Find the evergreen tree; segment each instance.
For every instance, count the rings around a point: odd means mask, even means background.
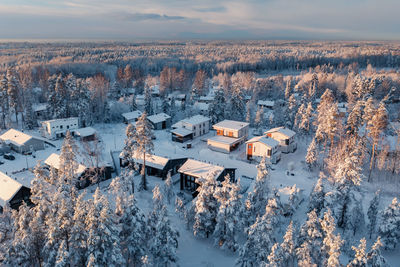
[[[285,99],[288,99],[290,97],[291,91],[291,78],[287,80],[285,90]]]
[[[18,111],[20,107],[20,90],[14,71],[11,69],[7,69],[6,77],[7,81],[7,91],[9,107],[14,109],[15,117],[16,117],[16,121],[18,124]]]
[[[258,107],[254,121],[254,127],[259,131],[257,132],[261,133],[261,127],[263,126],[264,118],[264,112],[263,107],[259,108]]]
[[[171,203],[171,199],[173,198],[175,194],[173,190],[173,186],[172,182],[171,171],[169,171],[166,178],[164,182],[163,188],[163,192],[166,199],[169,205]]]
[[[124,142],[124,148],[123,148],[121,153],[121,157],[125,164],[126,162],[130,165],[129,167],[133,169],[135,149],[137,145],[136,142],[136,135],[137,135],[135,126],[131,125],[133,124],[129,124],[126,128],[125,135],[126,133],[126,138]]]
[[[380,199],[380,190],[378,190],[375,194],[373,199],[371,200],[367,213],[369,221],[368,228],[368,232],[371,239],[372,235],[376,233],[376,229],[378,216],[379,205]]]
[[[324,177],[322,173],[321,173],[319,178],[316,184],[314,185],[313,190],[310,195],[309,204],[309,211],[315,210],[316,214],[320,214],[324,207],[324,198],[325,194],[324,183]]]
[[[307,214],[308,218],[306,222],[302,226],[300,230],[299,237],[299,244],[302,244],[303,249],[307,249],[310,253],[311,258],[313,263],[319,264],[321,261],[321,250],[323,238],[322,229],[318,217],[317,213],[313,210]],[[306,244],[303,243],[308,243]]]
[[[334,267],[339,267],[340,265],[339,259],[340,255],[340,248],[344,242],[341,238],[339,234],[335,236],[334,232],[336,228],[334,219],[332,216],[331,211],[329,208],[324,214],[323,219],[320,220],[322,230],[324,231],[324,236],[322,249],[323,253],[323,258],[325,258],[324,263],[325,266]]]
[[[0,96],[1,114],[1,118],[2,128],[5,129],[6,129],[6,125],[9,123],[7,122],[9,115],[9,110],[8,91],[8,83],[7,79],[5,75],[1,75],[0,78]]]
[[[228,115],[230,119],[238,121],[245,121],[246,107],[244,96],[242,91],[240,87],[239,86],[235,86],[232,92],[232,96],[231,97],[227,108],[228,110]]]
[[[301,246],[296,249],[296,254],[298,261],[297,260],[297,265],[300,267],[317,267],[317,266],[313,261],[312,257],[311,256],[310,246],[309,242],[305,241],[307,242],[303,242]]]
[[[88,254],[88,249],[87,245],[88,235],[86,227],[86,220],[88,213],[89,205],[87,200],[85,200],[86,196],[86,193],[80,193],[75,202],[74,209],[74,214],[72,219],[73,221],[72,229],[70,239],[71,247],[69,248],[70,252],[71,259],[72,265],[81,266],[85,265]]]
[[[215,190],[217,185],[215,180],[216,172],[211,172],[206,178],[201,181],[201,185],[198,189],[198,195],[195,201],[195,214],[194,219],[195,221],[193,227],[194,235],[208,238],[210,234],[214,232],[216,224],[216,220],[218,209],[218,203],[214,195]]]
[[[360,101],[357,101],[349,115],[347,121],[347,133],[350,134],[358,134],[359,128],[362,126],[363,122],[363,117],[362,119],[363,113],[363,105],[364,105],[363,101],[359,100]]]
[[[70,132],[67,131],[61,150],[60,157],[59,156],[60,161],[59,165],[58,172],[59,185],[63,187],[61,190],[65,191],[65,193],[71,195],[69,196],[73,198],[76,193],[76,187],[78,183],[78,178],[76,175],[76,171],[79,165],[77,161],[76,155],[78,151],[78,148]]]
[[[307,150],[307,155],[306,153],[305,161],[309,170],[311,170],[317,165],[318,161],[318,148],[315,137],[313,139],[309,146]]]
[[[366,246],[366,242],[365,238],[364,238],[360,240],[360,243],[358,247],[351,246],[355,253],[353,260],[348,263],[347,267],[367,267],[367,257]]]
[[[280,248],[278,243],[276,243],[272,246],[271,251],[267,258],[267,262],[262,264],[261,265],[261,266],[270,267],[276,267],[283,266],[282,262],[283,260],[280,255],[281,253]]]
[[[382,216],[381,222],[379,228],[379,236],[381,236],[384,245],[386,249],[391,249],[389,250],[395,249],[400,240],[400,204],[396,198],[394,198],[389,206],[383,211]]]
[[[144,100],[145,104],[144,105],[144,109],[147,114],[152,115],[154,111],[153,110],[152,93],[151,87],[147,86],[145,87],[144,96]]]
[[[381,251],[380,249],[383,245],[379,236],[376,241],[367,255],[367,260],[368,266],[373,267],[387,267],[389,266],[386,261],[384,257],[382,256]]]
[[[225,99],[224,93],[222,89],[217,89],[213,100],[211,104],[209,106],[209,114],[211,119],[211,123],[214,124],[219,122],[225,119],[226,102]]]
[[[14,237],[14,221],[11,209],[6,204],[5,206],[0,214],[0,262],[5,262],[8,256],[8,252],[12,244]]]
[[[331,117],[335,111],[332,107],[336,104],[334,102],[334,98],[333,94],[331,90],[327,89],[324,93],[321,98],[321,102],[319,104],[317,108],[317,117],[315,122],[314,122],[316,127],[317,127],[315,136],[318,142],[326,142],[328,139],[328,134],[331,129],[330,123],[329,122]]]
[[[175,212],[180,216],[178,217],[184,218],[185,213],[185,209],[183,201],[180,197],[177,196],[175,200]]]
[[[142,177],[141,182],[139,188],[143,190],[147,190],[146,169],[146,155],[151,156],[153,151],[154,147],[152,139],[153,134],[152,130],[153,128],[151,124],[147,119],[147,115],[146,110],[139,118],[136,124],[136,134],[134,135],[135,147],[135,152],[138,156],[143,157],[143,163],[141,171]]]
[[[283,242],[280,245],[280,257],[282,261],[282,265],[285,266],[294,266],[294,261],[296,253],[295,249],[296,247],[296,233],[293,224],[292,220],[289,225],[283,238]]]

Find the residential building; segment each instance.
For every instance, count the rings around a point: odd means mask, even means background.
[[[171,127],[171,117],[168,115],[164,113],[160,113],[158,114],[152,115],[147,117],[148,121],[153,125],[153,129],[155,130],[159,130],[166,129]]]
[[[297,134],[293,131],[287,128],[283,127],[277,127],[265,132],[265,135],[278,141],[279,143],[280,150],[284,153],[289,153],[294,152],[297,148],[297,144],[295,140],[295,135]]]
[[[13,150],[17,152],[22,154],[32,152],[39,150],[44,150],[45,148],[45,142],[42,138],[38,137],[35,137],[20,131],[13,129],[11,129],[6,132],[0,136],[0,140],[1,140],[6,144]]]
[[[197,115],[190,117],[180,121],[172,126],[173,129],[171,130],[172,136],[172,141],[180,142],[182,143],[186,141],[191,140],[197,137],[204,135],[208,133],[210,128],[210,118],[200,115]]]
[[[20,205],[24,202],[28,204],[32,204],[30,200],[31,193],[30,189],[24,186],[4,173],[0,171],[0,213],[2,212],[4,207],[8,205],[10,207],[14,209],[18,209]]]
[[[47,138],[50,139],[57,139],[61,138],[65,136],[67,131],[70,131],[72,134],[79,126],[79,121],[77,117],[70,117],[72,118],[56,119],[50,120],[42,122],[42,135]]]
[[[216,136],[212,137],[207,140],[208,147],[213,150],[221,152],[228,153],[236,148],[247,140],[249,129],[249,123],[229,120],[225,120],[213,125],[213,129],[216,130]]]
[[[279,142],[271,138],[263,136],[258,136],[251,139],[246,142],[247,149],[246,150],[247,159],[254,159],[259,160],[265,156],[269,161],[271,163],[276,164],[281,158],[281,152],[279,149]]]
[[[136,122],[138,119],[142,114],[142,112],[138,110],[135,111],[124,113],[122,115],[124,123],[126,123],[127,124]]]
[[[263,100],[258,100],[257,104],[258,108],[262,108],[266,109],[273,110],[275,105],[275,101]]]
[[[81,141],[87,142],[88,141],[94,141],[96,138],[96,131],[94,128],[90,127],[86,127],[84,128],[80,128],[74,131],[74,136],[78,138]]]
[[[232,182],[236,182],[235,175],[235,168],[227,168],[209,163],[196,160],[192,159],[188,159],[179,169],[178,171],[180,174],[180,189],[189,191],[193,197],[197,196],[197,189],[201,184],[201,180],[206,179],[209,175],[213,175],[217,181],[223,181],[228,173]]]

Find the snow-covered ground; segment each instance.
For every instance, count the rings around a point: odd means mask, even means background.
[[[172,142],[170,132],[166,131],[155,131],[154,154],[171,157],[179,155],[225,166],[231,168],[236,168],[236,178],[240,178],[242,187],[251,187],[252,180],[241,176],[253,178],[257,173],[256,163],[244,162],[245,146],[241,145],[237,150],[227,154],[213,151],[207,148],[206,138],[215,135],[213,131],[192,141],[192,148],[188,149],[184,148],[183,144]],[[214,246],[212,238],[208,239],[201,239],[194,237],[192,231],[187,229],[185,223],[174,211],[174,200],[168,207],[171,220],[174,226],[180,233],[178,253],[180,266],[234,266],[237,254],[226,252]],[[304,195],[306,199],[318,177],[318,171],[310,172],[304,168],[304,158],[308,144],[308,140],[300,140],[297,150],[293,153],[283,154],[280,163],[272,165],[271,178],[272,186],[278,189],[287,186],[295,185],[299,188],[304,190]],[[38,160],[44,161],[51,153],[58,153],[63,140],[52,141],[55,147],[47,146],[45,150],[35,152],[35,157],[21,155],[13,152],[16,158],[14,161],[0,159],[5,163],[0,166],[0,171],[4,172],[25,185],[29,185],[33,175],[29,170],[13,174],[13,172],[18,171],[35,166]],[[123,150],[126,124],[118,124],[98,124],[93,126],[97,131],[104,143],[103,157],[107,161],[112,162],[110,152],[117,152]],[[151,210],[152,200],[152,190],[156,184],[164,183],[160,178],[148,176],[149,190],[145,192],[138,192],[136,196],[138,204],[146,214]],[[369,184],[361,187],[364,197],[364,212],[366,213],[369,203],[377,187]],[[307,201],[304,201],[296,211],[292,219],[300,224],[306,220]],[[392,252],[384,252],[384,255],[392,266],[397,266],[400,259],[400,248]],[[395,195],[390,191],[383,191],[380,209],[386,207]],[[108,186],[111,181],[106,181],[99,184],[105,194],[109,194]],[[293,176],[285,174],[289,165],[293,166]],[[96,186],[95,184],[87,189],[89,196],[93,193]],[[359,240],[368,234],[356,234],[353,240]],[[173,186],[175,191],[179,192],[179,182]],[[342,255],[342,263],[347,262],[347,257]],[[113,198],[110,198],[111,203]]]

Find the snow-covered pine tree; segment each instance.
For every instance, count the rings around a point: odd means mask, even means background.
[[[125,130],[126,138],[124,142],[124,148],[123,148],[121,153],[123,162],[128,164],[130,169],[134,169],[134,156],[136,145],[136,127],[129,123]]]
[[[185,207],[182,199],[178,196],[176,196],[175,201],[175,211],[179,216],[180,218],[184,218],[185,212]]]
[[[321,227],[324,233],[323,245],[321,249],[322,249],[322,259],[324,259],[324,266],[333,267],[339,267],[340,265],[339,256],[340,258],[340,249],[344,242],[341,238],[339,234],[335,235],[334,233],[336,228],[334,219],[332,216],[331,210],[328,208],[323,217],[320,221]]]
[[[301,267],[317,267],[317,264],[315,264],[311,256],[311,251],[309,242],[306,241],[302,243],[301,246],[296,249],[297,263],[298,266]]]
[[[315,211],[318,216],[322,210],[323,210],[324,206],[325,188],[324,190],[324,181],[325,177],[321,171],[319,178],[314,186],[312,191],[310,195],[308,208],[309,212],[313,210]]]
[[[318,90],[319,80],[318,82],[318,77],[316,73],[313,73],[309,88],[308,93],[309,98],[311,99],[315,98],[315,96]]]
[[[6,129],[6,125],[8,125],[8,123],[7,121],[9,117],[9,109],[8,92],[8,88],[7,86],[8,82],[6,77],[4,74],[0,76],[0,95],[1,115],[1,127],[4,129]]]
[[[88,254],[86,266],[90,267],[101,266],[120,266],[125,264],[124,258],[120,249],[120,239],[118,233],[119,232],[115,224],[112,213],[110,209],[108,201],[101,193],[98,186],[89,205],[88,213],[86,219],[86,230],[88,234],[87,244]]]
[[[91,112],[87,111],[90,110],[90,106],[91,96],[87,83],[82,79],[78,79],[77,82],[77,97],[73,98],[75,99],[75,103],[73,106],[73,108],[77,114],[79,118],[79,122],[82,127],[86,127],[86,126],[91,124],[93,120]]]
[[[259,133],[261,133],[262,129],[262,128],[264,125],[264,111],[263,107],[259,108],[258,107],[254,121],[254,126],[258,132]]]
[[[156,230],[151,241],[150,250],[153,256],[153,261],[156,266],[170,266],[178,260],[176,250],[178,247],[178,242],[179,232],[173,229],[171,225],[165,205],[162,205],[159,216],[158,221],[156,225]]]
[[[1,213],[0,214],[0,262],[5,262],[8,256],[9,250],[12,245],[12,244],[14,237],[14,221],[11,209],[8,205],[5,205]]]
[[[225,119],[226,102],[225,99],[224,93],[222,89],[217,89],[213,100],[211,104],[209,106],[209,114],[211,119],[211,123],[214,124],[219,122]]]
[[[214,195],[219,203],[219,207],[218,212],[216,219],[216,224],[215,229],[213,234],[215,243],[215,245],[219,246],[224,249],[230,250],[235,252],[238,248],[238,234],[241,232],[240,227],[241,213],[240,215],[241,199],[240,201],[241,195],[239,194],[240,188],[240,182],[236,183],[231,182],[229,175],[227,175],[224,180],[221,187],[217,187]]]
[[[20,97],[20,90],[19,85],[15,76],[15,74],[13,70],[9,68],[6,73],[7,83],[7,93],[8,97],[9,105],[10,108],[14,109],[14,111],[17,124],[18,122],[18,111],[21,104]]]
[[[56,259],[53,266],[58,267],[67,267],[71,266],[70,260],[71,256],[68,250],[68,248],[65,240],[62,240],[57,252]]]
[[[389,265],[384,257],[382,256],[381,251],[380,249],[383,245],[381,241],[381,237],[380,239],[379,235],[376,241],[369,252],[367,254],[367,262],[369,267],[389,267]]]
[[[282,261],[280,266],[294,266],[294,261],[296,254],[295,248],[296,248],[297,241],[296,230],[293,225],[293,221],[291,221],[289,225],[283,238],[283,242],[280,245],[280,257],[281,261]]]
[[[364,101],[360,100],[356,102],[356,103],[353,107],[347,119],[347,126],[346,126],[348,135],[349,134],[354,134],[358,135],[359,128],[362,126],[363,122],[363,113]]]
[[[400,203],[397,198],[394,198],[389,206],[382,212],[379,228],[379,235],[382,239],[385,249],[393,250],[400,241]]]
[[[168,203],[169,205],[175,194],[173,190],[173,186],[172,182],[171,171],[169,171],[163,185],[163,193]]]
[[[147,190],[146,169],[146,155],[151,156],[154,148],[154,145],[152,139],[153,133],[152,131],[153,127],[151,123],[147,119],[147,112],[145,111],[138,119],[136,123],[136,134],[134,135],[135,145],[134,143],[135,148],[135,152],[138,156],[143,158],[143,163],[141,171],[142,178],[140,183],[139,188],[143,190]]]
[[[291,78],[290,76],[286,83],[285,92],[285,99],[288,99],[290,97],[291,91]]]
[[[58,173],[59,185],[63,187],[63,191],[68,194],[73,198],[76,194],[76,187],[78,184],[78,177],[76,177],[76,171],[78,167],[78,164],[76,156],[78,152],[78,148],[70,132],[71,131],[67,131],[63,144],[61,148],[59,168],[58,169]]]
[[[246,105],[243,93],[241,88],[237,85],[233,87],[233,89],[231,97],[227,108],[228,112],[227,114],[230,119],[238,121],[244,121],[245,119],[246,109]]]
[[[363,103],[364,110],[362,118],[363,124],[368,124],[369,120],[370,122],[371,120],[376,112],[376,111],[373,98],[371,97],[370,97],[365,101]]]
[[[329,120],[330,116],[332,116],[335,109],[330,110],[334,105],[334,97],[332,92],[330,89],[326,89],[326,90],[322,96],[321,95],[321,100],[317,108],[317,116],[315,121],[314,122],[315,126],[317,127],[315,136],[317,140],[317,141],[326,143],[328,139],[328,132],[330,129]]]
[[[377,225],[378,215],[380,199],[380,190],[379,190],[377,191],[376,191],[374,196],[370,203],[367,213],[368,218],[369,222],[368,225],[368,229],[369,237],[371,238],[374,233],[375,235]]]
[[[302,226],[300,229],[299,238],[299,244],[305,249],[309,250],[310,255],[313,263],[318,264],[322,263],[321,260],[321,250],[323,238],[322,229],[318,217],[317,213],[313,210],[307,214],[308,218],[306,222]],[[305,257],[307,255],[301,254]],[[305,251],[301,252],[305,254]],[[302,259],[306,260],[306,258]],[[308,243],[306,244],[303,243]]]
[[[156,230],[157,221],[158,222],[160,218],[160,213],[163,206],[164,205],[163,201],[163,196],[160,189],[159,185],[157,184],[154,188],[152,192],[153,192],[153,196],[152,209],[147,217],[147,226],[149,227],[150,235],[151,237]]]
[[[267,261],[262,263],[260,266],[269,267],[277,267],[284,266],[282,256],[281,258],[281,253],[280,248],[278,243],[276,243],[272,246],[270,254],[267,257]]]
[[[298,105],[296,100],[293,94],[289,97],[288,102],[288,117],[290,124],[289,126],[293,128],[296,115],[298,111]]]
[[[84,192],[79,194],[75,202],[73,220],[72,230],[71,232],[70,241],[71,245],[70,250],[71,261],[73,266],[84,266],[88,255],[88,250],[87,243],[88,235],[86,225],[86,220],[88,212],[89,207],[88,202],[85,198],[86,198],[86,193]]]
[[[318,161],[318,146],[315,138],[313,138],[307,150],[307,155],[306,153],[305,161],[309,170],[311,170],[317,165]]]
[[[303,134],[304,130],[305,129],[301,128],[302,119],[306,111],[306,107],[304,103],[302,103],[298,109],[296,115],[294,117],[294,121],[293,128],[297,129],[299,133]]]
[[[153,110],[152,92],[152,88],[146,85],[144,92],[144,100],[145,104],[144,105],[144,109],[147,114],[152,115],[154,111]]]
[[[25,113],[24,120],[25,126],[26,128],[31,130],[32,129],[37,125],[35,114],[33,110],[31,99],[30,95],[29,97],[28,95],[25,100],[24,109],[25,107]]]
[[[216,224],[216,220],[218,209],[218,202],[214,195],[217,185],[215,178],[216,174],[215,172],[211,172],[209,175],[200,181],[201,185],[198,189],[199,194],[196,198],[195,203],[195,214],[194,219],[193,232],[195,236],[203,237],[207,238],[214,232]]]
[[[347,266],[348,267],[366,267],[367,265],[367,258],[366,243],[366,239],[364,238],[360,240],[360,243],[358,247],[351,246],[355,253],[353,260],[351,260]]]

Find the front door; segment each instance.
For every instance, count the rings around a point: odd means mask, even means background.
[[[252,155],[252,152],[253,144],[248,144],[247,154],[250,156]]]

